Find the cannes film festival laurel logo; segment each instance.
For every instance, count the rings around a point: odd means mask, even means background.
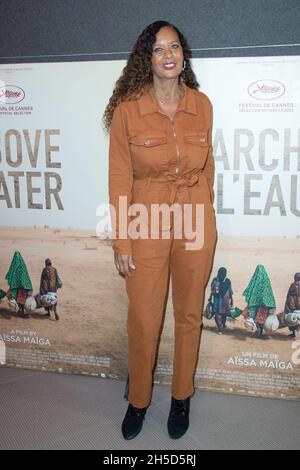
[[[268,79],[263,80],[258,80],[251,84],[248,88],[248,92],[250,96],[258,100],[272,100],[277,99],[282,96],[285,92],[285,86],[281,82]]]
[[[23,100],[25,97],[25,93],[23,89],[15,85],[3,85],[5,86],[0,86],[0,104],[6,104],[11,105],[16,104]]]

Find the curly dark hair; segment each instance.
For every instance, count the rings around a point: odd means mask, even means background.
[[[111,123],[113,114],[116,107],[121,101],[125,101],[139,97],[145,88],[150,86],[153,81],[153,75],[151,66],[151,62],[153,49],[153,45],[156,39],[156,35],[162,27],[170,27],[174,29],[178,35],[181,46],[183,50],[183,54],[185,62],[185,67],[178,78],[188,86],[193,89],[199,89],[199,85],[192,69],[190,60],[192,56],[191,50],[186,39],[176,26],[166,21],[156,21],[146,27],[137,39],[129,56],[127,63],[115,85],[113,92],[103,115],[103,122],[104,128],[108,133]]]

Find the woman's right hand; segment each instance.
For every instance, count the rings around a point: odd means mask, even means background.
[[[130,269],[136,269],[136,268],[133,262],[132,255],[130,254],[119,254],[115,253],[114,255],[114,259],[116,268],[121,275],[125,277],[131,275]]]

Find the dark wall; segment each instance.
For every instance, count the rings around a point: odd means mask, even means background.
[[[174,23],[188,38],[194,57],[217,57],[273,55],[300,55],[300,0],[152,0],[0,0],[0,63],[126,59],[137,36],[147,24],[159,19],[167,20]]]

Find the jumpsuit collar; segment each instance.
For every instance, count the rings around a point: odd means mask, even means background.
[[[140,113],[142,116],[153,113],[157,112],[161,112],[159,105],[157,101],[152,94],[148,88],[143,91],[143,94],[137,100],[139,108]],[[196,102],[193,90],[188,87],[185,83],[183,83],[184,95],[181,99],[178,107],[177,111],[182,110],[193,114],[197,114]]]

